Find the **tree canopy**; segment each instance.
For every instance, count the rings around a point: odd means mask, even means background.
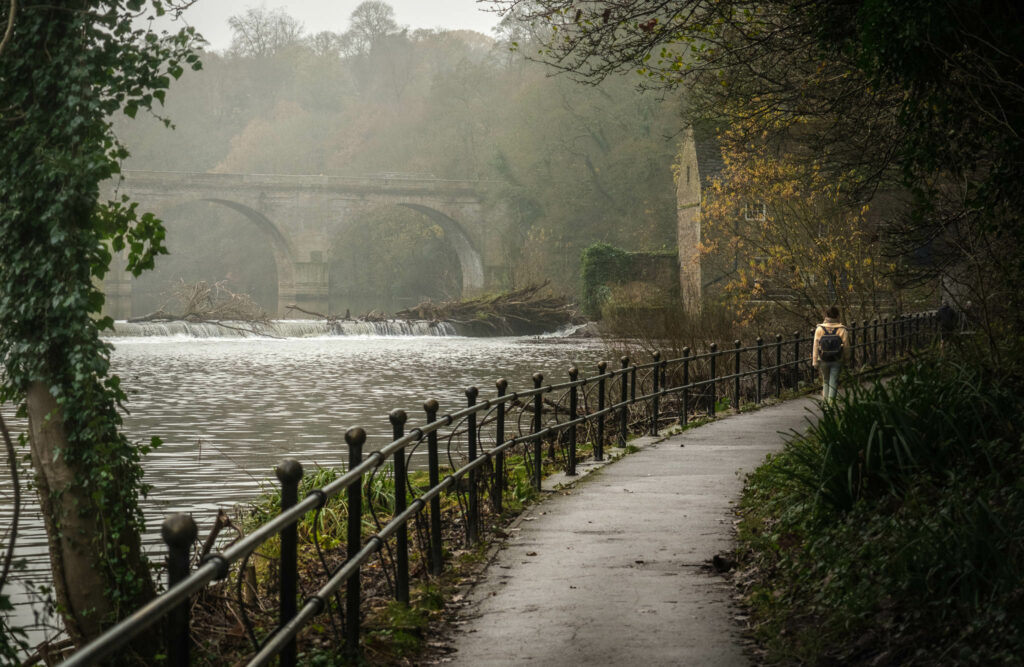
[[[733,130],[723,137],[740,157],[746,144],[760,143],[846,180],[843,198],[853,211],[881,192],[902,191],[908,198],[901,206],[890,201],[881,226],[887,250],[894,258],[918,258],[899,263],[902,281],[945,279],[947,287],[979,302],[1004,299],[977,276],[1022,276],[1020,216],[1024,205],[1021,183],[1024,178],[1020,70],[1024,57],[1024,25],[1021,6],[1014,2],[865,0],[850,2],[775,0],[752,2],[697,0],[608,0],[583,4],[567,0],[495,0],[493,4],[536,24],[544,46],[527,53],[588,82],[597,82],[616,72],[634,70],[643,76],[647,87],[684,91],[690,120],[704,119]]]

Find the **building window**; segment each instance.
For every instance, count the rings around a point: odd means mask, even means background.
[[[766,220],[766,206],[763,204],[744,205],[744,219],[749,222],[752,221],[762,222]]]
[[[686,184],[690,184],[691,173],[691,169],[690,165],[686,165]]]

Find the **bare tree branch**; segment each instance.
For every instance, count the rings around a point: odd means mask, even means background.
[[[14,28],[17,10],[17,0],[10,0],[10,9],[6,29],[2,40],[0,40],[0,56],[2,56],[5,49],[9,43],[12,37]]]
[[[0,572],[0,591],[1,593],[8,577],[12,563],[17,534],[21,503],[20,492],[20,484],[18,472],[16,452],[4,419],[0,414],[0,426],[8,457],[12,480],[14,500],[9,540],[3,563],[2,572]]]

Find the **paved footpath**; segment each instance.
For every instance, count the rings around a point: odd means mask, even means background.
[[[656,442],[648,438],[645,448],[585,476],[573,489],[558,492],[526,512],[480,582],[468,593],[464,619],[453,641],[452,664],[466,666],[523,664],[551,666],[598,665],[695,665],[728,666],[749,664],[730,604],[731,588],[723,580],[708,573],[705,561],[732,548],[733,506],[741,493],[744,476],[782,446],[782,433],[805,429],[815,402],[805,398],[726,418]]]

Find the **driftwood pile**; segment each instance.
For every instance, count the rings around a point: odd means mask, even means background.
[[[224,322],[241,322],[251,325],[271,326],[270,315],[248,295],[236,293],[226,288],[224,280],[211,284],[204,281],[188,283],[182,280],[171,290],[170,301],[174,302],[173,311],[169,311],[166,304],[157,310],[144,316],[127,320],[132,323],[167,322],[181,321],[193,323],[209,323],[231,329],[238,329],[238,325],[229,325]]]
[[[543,293],[549,282],[544,282],[508,292],[459,301],[435,303],[428,301],[395,314],[397,318],[411,320],[443,321],[455,324],[465,333],[472,335],[531,335],[553,331],[570,324],[580,323],[582,319],[567,298]]]

